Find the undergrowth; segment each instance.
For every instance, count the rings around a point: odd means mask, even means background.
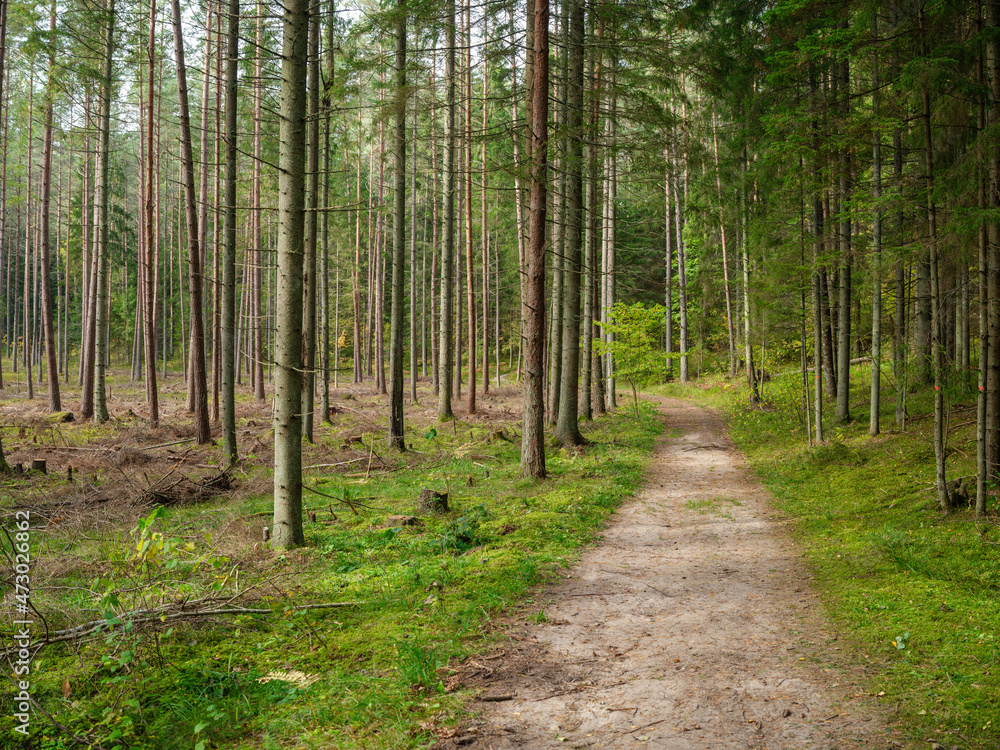
[[[873,438],[868,435],[868,365],[852,369],[852,406],[856,421],[835,425],[832,408],[825,413],[826,443],[808,447],[800,374],[781,376],[766,384],[764,408],[750,409],[745,387],[716,378],[691,387],[667,385],[663,392],[718,407],[725,412],[733,437],[775,497],[777,509],[793,519],[797,536],[816,575],[828,612],[848,632],[870,677],[868,688],[892,713],[900,728],[914,740],[932,739],[948,747],[994,749],[1000,746],[1000,648],[1000,534],[996,488],[991,489],[988,522],[977,524],[970,509],[944,515],[938,508],[934,485],[932,393],[919,389],[907,394],[909,418],[905,432],[894,426],[895,391],[885,389],[881,414],[883,434]],[[949,435],[948,479],[975,476],[975,436],[967,415],[975,397],[968,390],[951,394],[952,428]]]
[[[450,665],[489,645],[504,612],[523,603],[529,590],[572,563],[618,505],[638,487],[661,422],[646,404],[637,419],[631,411],[581,425],[591,444],[581,451],[549,450],[548,479],[539,482],[519,477],[517,440],[491,432],[484,424],[411,430],[411,461],[387,470],[328,474],[316,469],[306,478],[305,511],[317,515],[306,527],[306,547],[278,555],[258,541],[272,504],[268,495],[213,499],[144,514],[134,526],[62,534],[57,526],[32,530],[32,555],[47,572],[35,584],[33,600],[53,630],[92,620],[100,625],[88,638],[45,646],[33,659],[31,677],[33,697],[52,720],[32,710],[29,741],[38,748],[70,748],[79,740],[97,747],[156,749],[193,748],[398,748],[427,746],[461,718],[464,696],[449,685]],[[449,493],[450,513],[408,525],[387,523],[388,515],[413,513],[421,488]],[[150,621],[138,611],[175,611],[187,602],[211,602],[207,609],[246,607],[264,611]],[[15,738],[11,683],[0,683],[0,738]],[[257,539],[234,552],[222,550],[226,536],[242,526]],[[317,442],[335,444],[339,438],[317,426]],[[377,436],[368,435],[378,453],[391,456]],[[8,645],[13,627],[9,619],[1,624]],[[267,472],[266,467],[244,467],[243,472]]]

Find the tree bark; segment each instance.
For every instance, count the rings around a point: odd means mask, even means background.
[[[287,0],[284,4],[280,100],[277,257],[278,269],[276,311],[278,324],[275,343],[274,466],[274,504],[272,546],[277,549],[295,547],[304,543],[302,516],[302,428],[301,401],[303,356],[302,343],[305,187],[303,176],[305,169],[307,95],[306,91],[309,24],[309,0]]]
[[[390,377],[391,381],[390,402],[389,440],[391,447],[405,452],[403,402],[404,381],[403,374],[403,342],[406,233],[405,221],[406,187],[406,94],[407,79],[406,72],[407,42],[406,36],[407,6],[406,0],[398,0],[396,10],[396,44],[395,57],[396,77],[395,92],[397,99],[395,106],[394,153],[394,195],[390,340]]]
[[[440,310],[438,409],[438,420],[445,421],[453,420],[452,403],[452,323],[454,298],[455,208],[456,75],[455,70],[455,0],[448,0],[445,22],[446,49],[445,58],[446,113],[445,130],[445,145],[443,169],[445,181],[443,223],[444,234],[441,250]]]
[[[181,164],[184,186],[186,223],[188,242],[189,300],[191,341],[189,383],[193,398],[197,444],[207,444],[211,438],[208,412],[204,328],[202,313],[202,260],[200,251],[198,218],[194,185],[194,173],[186,73],[181,14],[179,0],[171,0],[176,73],[178,88],[179,118],[181,146]]]
[[[237,162],[237,82],[239,58],[239,23],[240,11],[239,0],[229,0],[227,53],[225,87],[225,140],[224,243],[222,264],[221,327],[221,392],[222,424],[226,459],[231,467],[238,459],[235,411],[235,368],[237,352],[235,336],[236,280]]]
[[[41,225],[40,259],[41,263],[41,299],[47,366],[48,402],[49,412],[61,412],[61,404],[58,373],[58,363],[56,347],[57,341],[54,328],[54,309],[50,278],[51,271],[50,248],[50,217],[52,170],[54,88],[55,52],[54,46],[50,48],[49,65],[49,78],[47,87],[42,172]],[[56,24],[56,9],[53,1],[50,16],[50,33],[54,35]]]
[[[532,105],[531,110],[531,180],[529,218],[529,235],[526,253],[527,265],[522,313],[525,344],[525,377],[523,423],[520,465],[522,474],[527,477],[544,478],[546,474],[544,447],[544,348],[543,339],[545,327],[545,251],[548,131],[548,105],[549,83],[548,68],[549,46],[548,40],[549,0],[534,0]]]
[[[580,301],[582,268],[583,178],[583,85],[584,63],[584,0],[567,0],[569,15],[569,35],[567,40],[568,76],[566,84],[567,146],[563,164],[566,174],[565,223],[563,231],[564,246],[564,293],[562,317],[562,364],[557,421],[555,436],[564,444],[579,445],[585,442],[579,428]]]
[[[110,155],[109,151],[111,95],[113,72],[114,38],[116,17],[115,0],[108,0],[107,4],[104,33],[105,42],[101,87],[101,121],[99,127],[99,177],[95,180],[98,192],[95,228],[98,240],[94,251],[97,259],[96,288],[94,380],[94,420],[98,422],[108,421],[105,380],[107,356],[108,243],[108,198],[110,178],[109,171]]]
[[[319,49],[320,25],[317,0],[311,0],[312,6],[309,14],[308,71],[306,155],[306,204],[304,245],[302,351],[303,361],[301,403],[303,422],[303,436],[310,443],[314,442],[313,426],[314,422],[316,371],[316,337],[317,271],[319,185],[318,181],[320,144],[319,139]]]

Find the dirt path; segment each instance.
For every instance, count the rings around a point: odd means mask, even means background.
[[[857,690],[844,670],[836,666],[838,646],[824,624],[799,557],[780,521],[769,518],[766,492],[747,471],[713,411],[665,398],[660,405],[667,421],[667,436],[659,443],[645,490],[618,513],[599,547],[589,551],[561,584],[546,592],[545,622],[519,633],[517,647],[469,665],[482,689],[484,716],[477,734],[457,738],[457,745],[483,749],[552,747],[788,750],[893,747],[878,720],[851,695]]]

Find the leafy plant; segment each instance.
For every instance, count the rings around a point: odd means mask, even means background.
[[[479,537],[479,528],[482,522],[488,520],[490,515],[485,506],[481,504],[468,510],[457,519],[446,527],[445,531],[435,544],[443,551],[449,550],[460,553],[479,545],[482,541]]]
[[[611,341],[595,341],[594,346],[600,354],[612,354],[616,375],[630,383],[637,417],[639,414],[637,390],[646,385],[664,380],[667,373],[665,355],[657,348],[665,326],[666,309],[661,304],[647,307],[639,303],[628,305],[618,302],[609,311],[607,320],[599,323],[606,333],[611,334]]]

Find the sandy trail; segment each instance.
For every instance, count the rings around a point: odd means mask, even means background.
[[[727,438],[722,422],[711,410],[664,398],[660,406],[667,423],[667,434],[658,445],[645,489],[616,515],[598,547],[588,551],[562,583],[546,591],[545,622],[520,632],[515,647],[468,665],[482,690],[484,712],[478,731],[447,743],[475,748],[628,748],[796,750],[896,746],[871,709],[859,700],[850,675],[836,665],[839,648],[819,613],[798,553],[779,520],[771,518],[766,490],[751,476]]]

